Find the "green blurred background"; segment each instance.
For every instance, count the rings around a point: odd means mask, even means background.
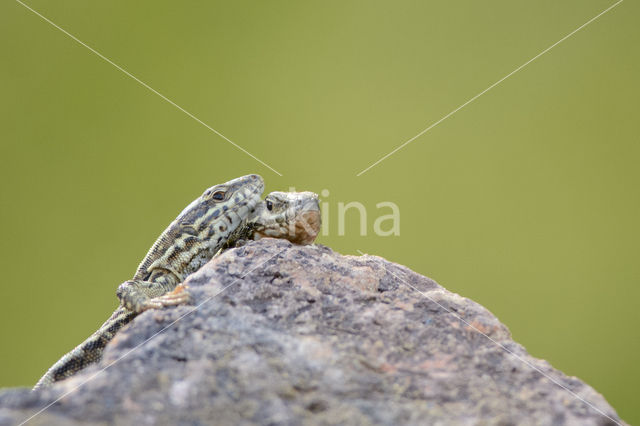
[[[268,190],[328,190],[329,232],[317,241],[347,255],[360,250],[399,262],[486,306],[508,326],[516,339],[532,353],[597,388],[627,422],[640,422],[640,410],[637,403],[640,277],[638,254],[640,201],[638,195],[640,149],[636,132],[640,68],[637,2],[626,1],[362,176],[357,173],[611,5],[613,1],[499,1],[419,2],[415,1],[249,2],[100,2],[31,0],[29,5],[282,173],[278,176],[12,0],[0,4],[2,166],[0,223],[3,288],[0,333],[3,343],[0,386],[30,386],[60,356],[94,331],[116,306],[115,288],[130,276],[156,237],[184,206],[209,186],[249,172],[263,175]],[[374,207],[379,201],[394,201],[401,210],[401,236],[380,238],[371,232],[374,219],[389,210]],[[357,214],[350,210],[344,237],[337,233],[337,202],[360,201],[368,210],[368,236],[360,236]]]

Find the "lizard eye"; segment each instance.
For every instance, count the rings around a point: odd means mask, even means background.
[[[273,207],[273,203],[270,201],[266,201],[266,206],[269,211],[271,211]]]
[[[212,195],[212,199],[219,201],[220,201],[224,200],[225,196],[226,193],[223,191],[217,191]]]

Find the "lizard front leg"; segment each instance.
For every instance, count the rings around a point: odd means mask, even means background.
[[[158,309],[169,306],[189,303],[192,299],[185,285],[181,284],[174,286],[168,283],[137,280],[130,280],[121,284],[118,288],[116,294],[120,301],[122,306],[131,311],[139,313],[149,309]]]

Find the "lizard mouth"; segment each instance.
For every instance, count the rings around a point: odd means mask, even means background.
[[[290,241],[297,244],[306,245],[313,243],[319,232],[321,224],[320,210],[308,210],[302,212],[298,215],[299,219],[295,221],[295,231],[293,237]]]
[[[290,224],[289,234],[287,238],[291,242],[296,244],[307,245],[313,243],[319,232],[321,224],[321,217],[317,195],[308,192],[300,193],[306,196],[302,200],[303,205],[298,211],[296,215],[292,220]]]
[[[295,244],[306,245],[313,243],[319,233],[321,225],[321,216],[318,198],[315,194],[308,192],[302,193],[287,193],[289,200],[289,207],[274,220],[269,220],[263,227],[256,229],[254,238],[258,239],[266,237],[270,237],[283,238]]]
[[[244,198],[248,212],[253,212],[257,204],[261,201],[259,197],[263,194],[265,184],[263,178],[259,175],[254,174],[250,175],[247,175],[233,180],[231,186],[232,189],[236,190],[236,188],[241,190],[243,194],[239,196]]]

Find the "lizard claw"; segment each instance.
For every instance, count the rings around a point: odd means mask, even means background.
[[[191,302],[191,296],[186,285],[179,284],[174,290],[164,295],[147,300],[141,310],[155,309],[159,309],[170,306],[174,306],[182,304],[187,304]]]

